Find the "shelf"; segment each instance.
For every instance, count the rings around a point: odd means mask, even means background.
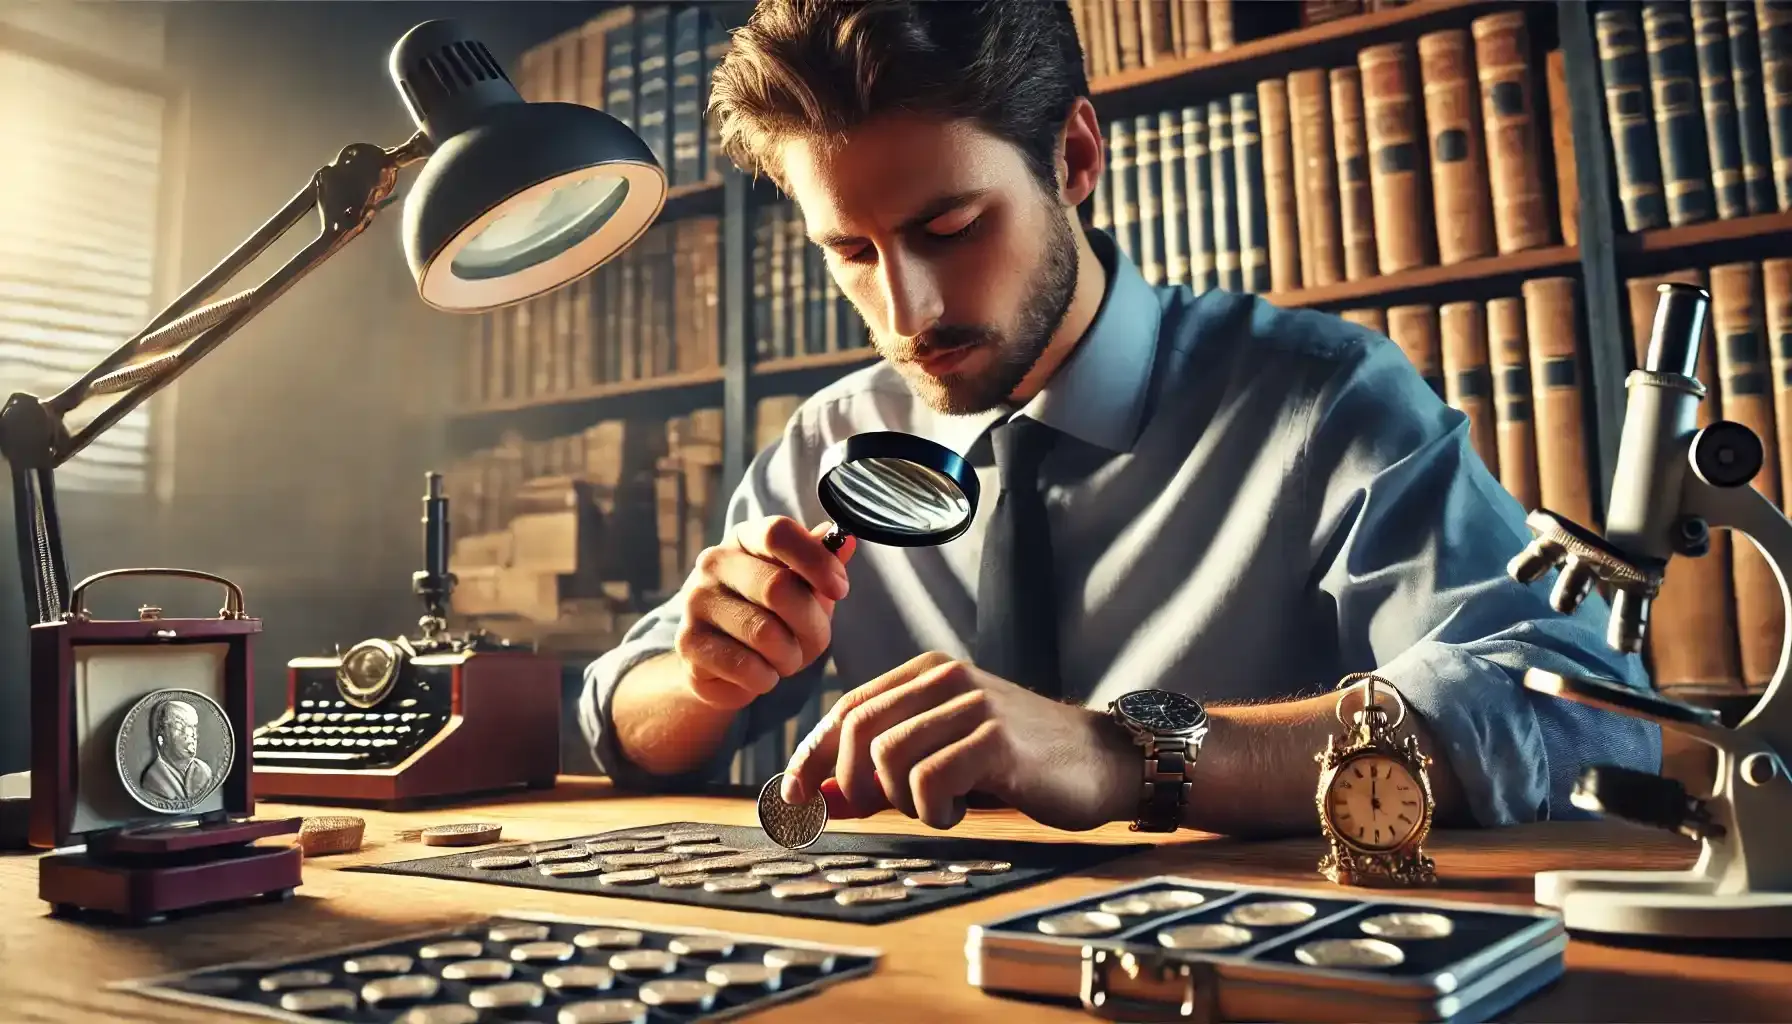
[[[1443,266],[1430,266],[1354,281],[1264,295],[1265,300],[1282,307],[1321,307],[1332,310],[1350,308],[1359,303],[1380,306],[1392,305],[1398,300],[1430,298],[1429,294],[1446,288],[1476,285],[1476,292],[1504,286],[1542,271],[1577,269],[1580,257],[1578,246],[1556,246],[1470,260]],[[1450,297],[1466,299],[1478,296],[1453,293]]]
[[[749,384],[750,392],[754,399],[780,395],[808,395],[877,360],[879,356],[875,348],[867,347],[819,353],[762,362],[753,366]]]
[[[722,404],[722,368],[712,367],[699,371],[605,384],[562,394],[497,403],[453,413],[448,421],[452,445],[461,450],[494,444],[506,433],[515,432],[527,438],[537,439],[576,433],[604,419],[664,418]]]
[[[1773,213],[1642,232],[1619,237],[1620,271],[1626,277],[1724,263],[1792,256],[1792,212]]]
[[[828,367],[850,366],[873,361],[879,357],[874,347],[848,349],[763,361],[753,367],[754,376],[762,376]]]
[[[720,179],[716,180],[677,185],[670,188],[662,211],[654,223],[662,223],[687,217],[707,215],[721,215],[723,187]]]

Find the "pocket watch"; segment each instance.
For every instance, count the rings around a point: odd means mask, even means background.
[[[1335,884],[1363,886],[1414,886],[1435,882],[1435,865],[1421,848],[1434,818],[1435,803],[1427,771],[1432,759],[1420,752],[1416,736],[1397,737],[1397,730],[1406,717],[1406,705],[1389,681],[1364,672],[1345,677],[1336,712],[1345,734],[1329,736],[1326,749],[1315,756],[1320,768],[1316,801],[1320,823],[1329,848],[1319,865],[1319,872]],[[1359,690],[1362,696],[1361,709],[1346,715],[1346,705]]]

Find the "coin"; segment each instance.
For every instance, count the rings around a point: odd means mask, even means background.
[[[320,988],[328,985],[332,980],[332,974],[326,971],[314,970],[293,970],[267,975],[260,979],[259,986],[263,992],[273,992],[291,989],[310,988]]]
[[[633,999],[607,999],[580,1002],[563,1006],[556,1017],[556,1024],[645,1024],[649,1010],[645,1004]]]
[[[827,822],[826,802],[818,791],[800,805],[787,804],[782,798],[780,790],[784,773],[779,773],[768,780],[760,793],[757,806],[758,818],[762,830],[773,842],[788,849],[803,849],[813,844],[825,830]]]
[[[1041,918],[1037,924],[1038,931],[1048,935],[1084,937],[1107,934],[1120,930],[1123,924],[1118,917],[1110,913],[1081,911],[1056,914]]]
[[[632,843],[632,851],[640,853],[658,852],[666,850],[670,843],[663,839],[637,841]]]
[[[763,877],[788,878],[798,877],[814,873],[817,869],[812,863],[799,861],[771,861],[753,866],[750,870],[751,875]]]
[[[780,899],[803,899],[819,897],[835,893],[839,887],[835,884],[821,879],[800,879],[775,884],[771,890],[771,896]]]
[[[669,831],[663,837],[666,842],[676,844],[701,844],[718,842],[720,838],[719,834],[713,832],[701,830],[691,830],[687,831]]]
[[[803,948],[774,948],[766,952],[763,957],[763,963],[768,967],[781,971],[796,969],[810,970],[826,973],[835,967],[835,954],[826,950]]]
[[[1360,924],[1361,930],[1367,934],[1383,938],[1418,939],[1447,937],[1454,931],[1451,919],[1441,914],[1429,912],[1390,912],[1365,919]]]
[[[1403,962],[1405,956],[1399,947],[1379,939],[1317,939],[1295,949],[1295,957],[1308,966],[1324,968],[1380,969],[1396,966]]]
[[[467,862],[469,867],[479,870],[509,870],[531,866],[530,858],[513,855],[495,855],[485,857],[475,858]]]
[[[708,1010],[713,1004],[718,991],[716,986],[705,981],[677,979],[662,979],[647,982],[641,986],[638,992],[640,1000],[648,1005],[684,1009]]]
[[[605,841],[586,843],[584,848],[588,854],[596,856],[634,852],[636,843],[631,840],[610,840]]]
[[[915,888],[937,888],[963,886],[968,883],[968,875],[951,871],[927,871],[908,875],[903,878],[903,885]]]
[[[782,972],[763,963],[739,962],[729,962],[710,966],[705,973],[705,980],[711,984],[724,989],[732,988],[745,989],[774,990],[780,986]]]
[[[367,983],[361,990],[362,999],[373,1006],[402,1002],[413,1002],[434,997],[440,988],[440,981],[431,975],[408,974],[400,976],[381,979]]]
[[[627,870],[613,871],[599,875],[598,880],[600,884],[611,885],[632,885],[643,884],[655,881],[659,873],[651,868],[639,868]]]
[[[687,842],[668,845],[665,852],[680,855],[715,856],[740,852],[713,842]]]
[[[872,884],[889,882],[897,876],[893,870],[878,868],[856,868],[828,872],[825,876],[827,881],[843,885]]]
[[[625,839],[633,842],[646,841],[663,840],[667,838],[667,833],[654,831],[644,831],[646,832],[632,833],[619,836],[618,838]]]
[[[728,894],[739,894],[758,891],[766,887],[766,882],[761,878],[747,875],[745,876],[727,876],[707,879],[703,887],[708,892]]]
[[[357,1008],[358,998],[354,992],[335,989],[309,989],[289,992],[282,996],[280,1004],[283,1009],[295,1013],[318,1013]]]
[[[898,884],[881,884],[847,889],[837,893],[835,899],[838,904],[846,906],[900,902],[908,898],[909,888]]]
[[[450,940],[427,945],[418,951],[418,956],[424,960],[447,959],[459,959],[479,956],[483,951],[483,946],[480,942],[472,940]]]
[[[348,974],[405,974],[411,970],[414,962],[410,956],[390,954],[355,957],[344,962],[343,969]]]
[[[535,923],[513,923],[493,927],[488,934],[488,939],[493,942],[502,943],[509,943],[539,941],[546,939],[549,935],[548,925]]]
[[[1202,904],[1207,900],[1203,894],[1191,890],[1167,889],[1127,895],[1103,902],[1098,909],[1103,912],[1126,916],[1138,916],[1193,908]]]
[[[422,829],[420,839],[427,846],[468,846],[483,845],[496,842],[501,837],[502,825],[489,823],[459,823]]]
[[[670,974],[678,968],[679,958],[668,951],[653,949],[634,949],[612,955],[607,963],[612,969],[621,972],[643,974]]]
[[[304,817],[297,842],[305,857],[312,857],[352,852],[361,848],[366,820],[356,817],[340,816]]]
[[[693,860],[680,865],[679,873],[746,870],[757,864],[787,859],[789,855],[782,850],[776,851],[745,851],[737,853]]]
[[[667,944],[668,951],[680,956],[715,957],[725,957],[731,954],[735,947],[734,941],[726,936],[717,934],[695,934],[674,937]]]
[[[937,862],[922,858],[883,858],[876,861],[875,868],[898,871],[923,871],[933,868]]]
[[[1289,900],[1247,903],[1234,908],[1226,914],[1225,921],[1233,924],[1257,927],[1280,927],[1302,923],[1311,919],[1317,914],[1317,908],[1304,901]]]
[[[395,1020],[394,1024],[477,1024],[479,1012],[469,1006],[457,1004],[441,1004],[431,1006],[415,1007],[402,1014]]]
[[[637,947],[643,942],[643,933],[637,930],[626,929],[596,928],[582,932],[574,937],[573,941],[576,946],[587,949],[628,949]]]
[[[1158,942],[1167,948],[1189,950],[1220,950],[1244,945],[1252,940],[1252,932],[1236,925],[1221,923],[1201,923],[1171,927],[1158,932]]]
[[[548,987],[557,991],[578,990],[605,990],[614,986],[615,973],[606,967],[590,965],[574,965],[552,969],[543,975],[542,982]]]
[[[501,981],[509,979],[513,973],[513,967],[509,962],[495,959],[475,959],[445,965],[440,975],[446,980],[480,982]]]
[[[997,860],[970,860],[954,862],[947,865],[947,869],[956,873],[973,875],[984,874],[999,874],[1008,872],[1013,870],[1013,865],[1009,862]]]
[[[678,855],[667,852],[647,852],[645,853],[629,853],[604,856],[603,862],[606,867],[617,870],[660,866],[679,862],[681,859]]]
[[[180,814],[217,804],[211,800],[234,767],[237,742],[230,720],[218,703],[204,694],[190,689],[169,688],[152,691],[136,700],[125,713],[114,739],[114,766],[121,784],[134,801],[153,812]]]
[[[527,981],[511,981],[474,989],[468,996],[468,1004],[477,1009],[498,1009],[531,1008],[542,1006],[546,993],[541,985]]]
[[[816,866],[823,870],[830,870],[868,866],[871,862],[871,857],[850,854],[821,855],[813,859]]]
[[[658,884],[663,887],[673,889],[700,888],[713,876],[705,873],[688,873],[673,875],[660,875],[657,879]]]
[[[510,952],[510,958],[514,961],[522,963],[564,962],[573,958],[576,953],[575,947],[570,943],[554,941],[541,941],[521,944],[513,947]]]
[[[543,864],[538,868],[539,873],[546,877],[579,877],[599,874],[604,871],[604,865],[596,861],[585,860],[576,862]]]
[[[568,848],[563,848],[556,850],[538,853],[534,856],[533,861],[536,865],[543,865],[569,863],[586,860],[590,855],[584,849]]]

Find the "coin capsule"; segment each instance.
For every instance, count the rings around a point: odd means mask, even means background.
[[[521,944],[513,947],[510,952],[510,957],[513,961],[521,963],[541,963],[564,962],[573,958],[576,954],[576,947],[571,943],[555,941],[540,941]]]
[[[674,937],[667,944],[668,951],[680,956],[691,957],[727,957],[735,950],[735,941],[726,936],[717,934],[692,934]]]
[[[1404,955],[1400,948],[1386,941],[1370,938],[1318,940],[1304,944],[1295,950],[1296,959],[1309,966],[1327,968],[1383,969],[1397,966],[1404,961]]]
[[[611,988],[615,981],[615,972],[605,966],[589,965],[572,965],[551,969],[542,976],[542,981],[548,988],[558,991],[606,990]]]
[[[413,1002],[433,998],[440,989],[440,981],[431,975],[408,974],[373,981],[364,985],[361,991],[361,998],[369,1004],[376,1006],[402,1002]]]
[[[630,949],[640,946],[644,938],[641,931],[629,929],[596,928],[581,932],[572,939],[576,946],[585,949]]]
[[[1124,923],[1112,913],[1081,911],[1050,915],[1040,919],[1036,927],[1041,933],[1054,936],[1083,937],[1108,934],[1120,930]]]
[[[280,1004],[283,1009],[295,1013],[317,1013],[355,1009],[359,1003],[355,992],[336,989],[308,989],[288,992],[281,997]]]
[[[1430,912],[1390,912],[1367,918],[1360,923],[1360,930],[1369,935],[1386,939],[1420,939],[1448,937],[1454,929],[1452,920],[1442,914]]]
[[[479,1009],[511,1009],[540,1007],[545,1000],[546,992],[542,985],[526,981],[510,981],[478,988],[468,995],[468,1004]]]
[[[272,992],[306,988],[321,988],[330,984],[333,978],[331,973],[319,970],[306,969],[280,972],[262,977],[259,982],[260,989],[265,992]]]
[[[445,965],[441,972],[442,978],[449,981],[489,982],[509,980],[513,973],[513,968],[510,962],[494,959],[474,959]]]
[[[1233,948],[1247,944],[1253,939],[1253,933],[1247,929],[1233,924],[1219,923],[1200,923],[1177,926],[1165,929],[1158,933],[1158,942],[1166,948],[1209,951]]]
[[[474,940],[450,940],[429,944],[418,951],[418,957],[426,960],[471,958],[480,956],[483,951],[483,944]]]
[[[560,1008],[556,1017],[556,1024],[646,1024],[649,1007],[642,1002],[632,999],[606,999],[574,1003]]]
[[[638,974],[670,974],[677,969],[679,962],[677,955],[665,950],[651,949],[636,949],[613,954],[607,962],[611,969],[620,972]]]
[[[661,979],[643,983],[638,992],[639,999],[650,1006],[656,1006],[686,1010],[708,1010],[713,1004],[718,992],[717,987],[705,981],[680,979]]]

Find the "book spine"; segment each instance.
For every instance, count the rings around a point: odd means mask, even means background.
[[[1234,6],[1233,0],[1206,0],[1209,50],[1215,52],[1229,49],[1236,45]]]
[[[754,361],[761,362],[775,358],[775,329],[772,312],[773,286],[771,276],[775,229],[775,207],[762,206],[757,209],[754,226],[754,243],[752,252],[753,334]]]
[[[1343,310],[1338,314],[1341,319],[1364,327],[1384,336],[1390,333],[1386,310],[1373,308]]]
[[[1219,288],[1237,293],[1243,290],[1238,233],[1236,164],[1232,152],[1230,110],[1229,101],[1217,100],[1208,103],[1207,112],[1212,188],[1210,202],[1213,224],[1215,258]]]
[[[1391,307],[1386,312],[1387,334],[1406,356],[1425,383],[1442,399],[1447,395],[1447,388],[1437,308],[1428,304]]]
[[[1488,304],[1489,354],[1494,386],[1494,405],[1501,483],[1526,510],[1535,510],[1541,504],[1531,394],[1530,372],[1523,301],[1517,296],[1492,300]]]
[[[1241,286],[1244,291],[1261,294],[1270,291],[1272,281],[1268,241],[1268,211],[1264,185],[1262,138],[1256,93],[1252,91],[1235,93],[1230,96],[1231,138],[1235,164],[1236,210]]]
[[[1780,505],[1779,460],[1771,381],[1771,366],[1765,344],[1765,328],[1761,297],[1761,269],[1758,264],[1742,263],[1711,267],[1712,317],[1716,332],[1721,417],[1749,428],[1761,441],[1765,450],[1761,469],[1750,485],[1776,507]],[[1732,572],[1741,650],[1742,679],[1752,689],[1764,687],[1778,667],[1783,626],[1783,606],[1776,572],[1752,543],[1732,546]]]
[[[1691,7],[1692,30],[1706,135],[1712,190],[1717,216],[1726,219],[1746,216],[1748,209],[1739,127],[1730,64],[1730,45],[1724,3],[1719,0],[1695,0]]]
[[[1772,173],[1779,210],[1792,209],[1792,5],[1772,0],[1756,0],[1756,19],[1765,97],[1765,106],[1772,157]]]
[[[1360,72],[1354,67],[1331,69],[1329,76],[1339,193],[1338,207],[1343,247],[1345,279],[1353,281],[1376,276],[1378,272],[1373,205],[1369,178],[1367,140],[1364,127]]]
[[[1301,221],[1303,287],[1319,287],[1344,281],[1344,255],[1339,213],[1340,203],[1339,182],[1327,72],[1311,68],[1287,76],[1296,160],[1296,192],[1297,214]]]
[[[1197,295],[1218,286],[1217,261],[1213,235],[1212,169],[1205,110],[1186,106],[1181,112],[1191,287]]]
[[[1379,273],[1392,273],[1431,263],[1429,240],[1423,217],[1414,213],[1431,207],[1425,184],[1419,112],[1416,108],[1411,57],[1403,42],[1365,47],[1358,55],[1365,123]]]
[[[1458,302],[1444,305],[1440,311],[1443,368],[1447,403],[1468,417],[1470,444],[1494,477],[1498,478],[1500,463],[1485,306],[1478,302]]]
[[[1163,254],[1166,283],[1173,286],[1189,286],[1191,282],[1188,254],[1188,220],[1185,195],[1185,172],[1182,153],[1182,131],[1180,117],[1176,112],[1167,110],[1157,114],[1158,164],[1162,202],[1161,218],[1164,242]]]
[[[1762,261],[1764,321],[1770,356],[1780,477],[1783,492],[1792,478],[1792,259],[1779,258]]]
[[[1110,126],[1109,148],[1111,161],[1113,215],[1116,239],[1120,252],[1136,265],[1141,257],[1140,218],[1133,134],[1129,123],[1117,119]]]
[[[463,408],[476,408],[486,403],[485,392],[488,376],[486,370],[486,360],[488,349],[489,317],[482,315],[468,317],[467,332],[463,341],[463,357],[461,363],[456,395],[458,404]]]
[[[1150,67],[1174,59],[1177,54],[1173,8],[1176,0],[1141,0],[1144,6],[1140,16],[1142,43],[1142,57],[1144,66]]]
[[[1302,27],[1310,27],[1344,19],[1362,13],[1363,7],[1361,0],[1303,0],[1300,6],[1300,15],[1299,22]]]
[[[1204,0],[1179,0],[1183,23],[1182,52],[1185,57],[1209,51],[1208,16]]]
[[[672,145],[671,185],[683,185],[701,181],[705,173],[702,160],[704,130],[701,79],[703,61],[701,8],[692,7],[680,10],[674,17],[672,35],[672,112],[671,125]]]
[[[1429,33],[1418,39],[1419,68],[1425,104],[1425,122],[1429,134],[1432,183],[1439,262],[1447,265],[1496,253],[1484,145],[1470,35],[1465,29]]]
[[[1568,92],[1564,52],[1556,48],[1546,55],[1546,94],[1549,110],[1555,170],[1557,210],[1561,237],[1565,245],[1578,245],[1580,215],[1578,169],[1572,125],[1572,107]]]
[[[791,354],[789,319],[788,284],[789,279],[787,259],[789,234],[787,223],[792,214],[788,204],[781,202],[775,206],[770,231],[770,262],[768,282],[771,306],[770,325],[771,329],[770,358],[782,358]]]
[[[1163,230],[1156,122],[1155,116],[1139,115],[1133,119],[1134,165],[1138,189],[1139,235],[1138,266],[1146,282],[1153,286],[1162,285],[1164,270],[1162,258]]]
[[[800,209],[791,203],[787,208],[787,218],[784,223],[787,236],[785,255],[785,266],[787,293],[786,321],[788,336],[782,354],[788,358],[809,352],[807,303],[808,289],[805,251],[807,244],[805,225]]]
[[[1258,83],[1257,94],[1262,140],[1262,189],[1267,219],[1271,290],[1282,293],[1302,287],[1300,223],[1296,206],[1295,168],[1287,86],[1284,79],[1268,79]]]
[[[594,341],[592,333],[592,310],[595,281],[588,275],[567,287],[570,294],[570,343],[572,347],[572,366],[573,388],[586,389],[597,382]]]
[[[1482,103],[1496,244],[1502,254],[1549,245],[1552,237],[1549,210],[1542,179],[1531,76],[1530,43],[1523,10],[1483,16],[1471,24]]]
[[[1095,4],[1093,21],[1098,25],[1098,33],[1102,42],[1101,50],[1104,75],[1116,74],[1122,69],[1119,54],[1119,41],[1117,3],[1113,0],[1092,0]]]
[[[1730,2],[1723,6],[1729,40],[1731,77],[1737,120],[1748,214],[1773,213],[1778,207],[1772,168],[1772,149],[1768,131],[1762,75],[1762,62],[1754,10],[1750,4]]]
[[[1657,0],[1643,6],[1643,28],[1650,74],[1652,104],[1670,224],[1677,226],[1710,220],[1714,213],[1699,78],[1698,55],[1694,45],[1687,3]]]
[[[1664,227],[1668,222],[1660,164],[1648,93],[1648,63],[1637,12],[1630,7],[1615,5],[1595,12],[1596,37],[1613,148],[1613,158],[1627,230],[1634,232]]]
[[[1082,55],[1086,81],[1093,82],[1097,77],[1091,44],[1090,28],[1085,17],[1086,0],[1070,0],[1069,5],[1078,42]]]
[[[601,19],[587,24],[580,32],[579,44],[580,56],[580,74],[576,103],[594,109],[603,109],[605,102],[607,55],[606,29]]]
[[[710,96],[710,87],[716,69],[729,51],[731,40],[727,24],[713,14],[706,11],[703,18],[704,55],[700,80],[701,91],[700,110],[706,112]],[[729,162],[724,155],[720,143],[718,122],[704,114],[705,123],[703,164],[705,180],[720,180],[725,167]]]
[[[829,343],[828,328],[828,312],[829,300],[826,286],[831,277],[827,272],[821,249],[804,238],[802,245],[806,288],[807,292],[806,311],[807,322],[805,351],[812,353],[823,353],[836,346]]]
[[[1142,0],[1112,0],[1116,14],[1115,21],[1120,71],[1143,67],[1143,47],[1140,4]]]
[[[1533,389],[1532,402],[1535,419],[1541,505],[1578,523],[1594,526],[1587,439],[1585,429],[1585,398],[1579,360],[1579,321],[1575,280],[1563,276],[1530,280],[1520,286],[1526,315]]]
[[[636,26],[632,18],[612,28],[607,32],[605,111],[633,130],[637,129],[636,103]]]
[[[650,6],[642,9],[637,16],[639,31],[636,44],[638,64],[636,73],[638,133],[662,167],[670,167],[670,89],[671,79],[669,25],[669,8],[662,6]]]

